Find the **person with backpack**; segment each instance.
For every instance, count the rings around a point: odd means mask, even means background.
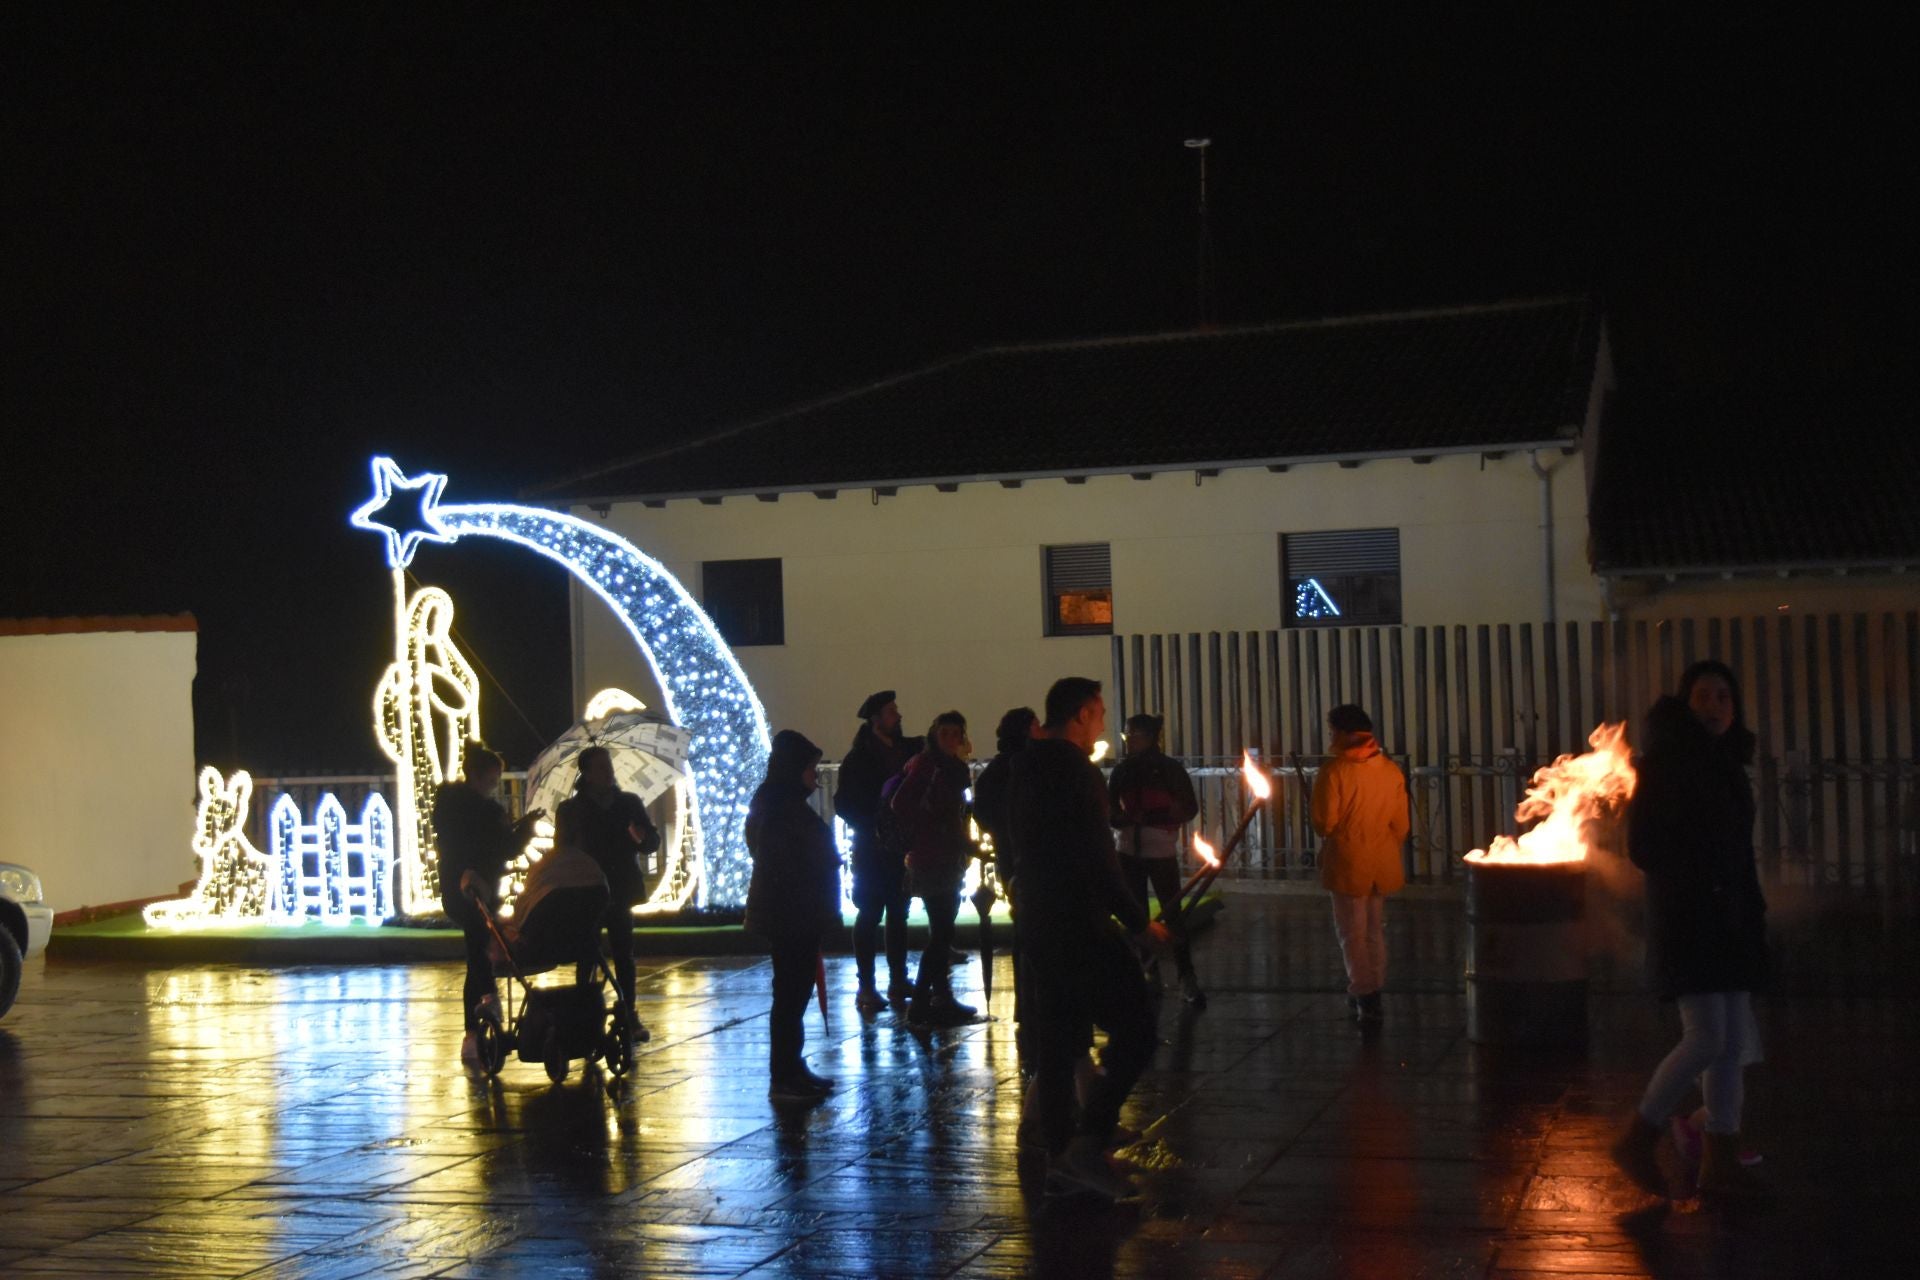
[[[888,803],[906,848],[908,894],[922,899],[930,927],[909,1007],[909,1024],[920,1027],[961,1025],[976,1020],[979,1011],[956,1000],[951,992],[949,972],[963,877],[975,851],[969,832],[970,744],[963,715],[951,710],[934,718],[921,752],[908,763]]]
[[[1173,938],[1173,951],[1184,1000],[1198,1010],[1206,1007],[1206,996],[1196,977],[1181,901],[1180,830],[1199,813],[1192,781],[1183,766],[1160,749],[1161,717],[1143,713],[1132,716],[1125,722],[1125,755],[1109,777],[1110,821],[1116,830],[1121,866],[1143,909],[1147,906],[1149,885],[1160,904],[1161,914]],[[1158,959],[1150,961],[1149,976],[1156,991],[1162,986]]]
[[[835,814],[846,823],[852,836],[852,895],[857,912],[854,930],[854,946],[859,984],[856,1006],[863,1015],[875,1014],[886,1007],[889,999],[904,1008],[912,992],[908,963],[904,849],[881,837],[882,789],[922,749],[922,740],[900,735],[902,719],[893,689],[868,695],[857,712],[862,722],[842,763],[833,800]],[[890,981],[886,999],[879,994],[875,982],[875,961],[883,920]]]

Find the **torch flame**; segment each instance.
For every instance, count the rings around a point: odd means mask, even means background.
[[[1214,847],[1200,834],[1196,832],[1193,838],[1194,850],[1199,857],[1208,867],[1217,868],[1220,864]]]
[[[1487,850],[1474,850],[1465,856],[1469,862],[1547,864],[1585,861],[1589,853],[1584,823],[1607,814],[1632,796],[1637,779],[1625,739],[1626,723],[1600,724],[1589,737],[1590,751],[1579,755],[1563,755],[1534,774],[1525,797],[1516,810],[1516,818],[1523,822],[1539,819],[1538,824],[1518,837],[1496,836]]]
[[[1097,764],[1105,758],[1110,750],[1110,743],[1104,739],[1100,739],[1093,744],[1090,757],[1093,763]]]
[[[1242,773],[1246,784],[1258,801],[1264,802],[1270,798],[1272,793],[1271,783],[1265,772],[1258,767],[1248,752],[1243,751]]]

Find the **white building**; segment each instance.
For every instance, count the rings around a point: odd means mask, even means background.
[[[988,349],[678,446],[618,462],[528,494],[605,524],[663,562],[704,602],[730,640],[777,727],[799,728],[837,759],[868,691],[895,687],[911,729],[950,706],[967,713],[982,748],[1001,710],[1039,703],[1049,682],[1066,673],[1108,678],[1111,634],[1599,619],[1604,603],[1588,561],[1588,473],[1611,376],[1603,323],[1584,300],[1556,300],[1224,330]],[[613,684],[647,695],[652,680],[617,620],[576,587],[572,654],[577,697]]]

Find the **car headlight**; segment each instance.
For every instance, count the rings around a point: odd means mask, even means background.
[[[39,903],[43,896],[41,882],[35,873],[18,866],[0,866],[0,892],[23,903]]]

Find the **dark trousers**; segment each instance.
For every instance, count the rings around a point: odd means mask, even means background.
[[[1190,941],[1180,900],[1181,880],[1178,858],[1143,858],[1123,854],[1120,859],[1123,873],[1143,910],[1148,909],[1148,890],[1150,885],[1154,897],[1159,901],[1162,914],[1173,938],[1173,952],[1178,972],[1183,976],[1193,971]]]
[[[477,1028],[476,1010],[485,997],[498,995],[489,956],[490,935],[484,920],[471,902],[454,888],[442,892],[442,907],[448,917],[462,929],[466,963],[462,1000],[465,1031],[471,1033]]]
[[[1111,1137],[1125,1099],[1151,1059],[1159,1037],[1151,1003],[1135,951],[1115,929],[1073,938],[1028,938],[1029,971],[1032,984],[1031,1033],[1038,1055],[1037,1086],[1041,1128],[1050,1151],[1060,1152],[1074,1135],[1074,1066],[1085,1050],[1088,1022],[1107,1032],[1108,1040],[1102,1059],[1102,1070],[1081,1112],[1077,1133],[1103,1144]]]
[[[610,905],[603,922],[615,978],[624,999],[630,1004],[634,1000],[636,975],[633,951],[634,917],[627,906],[617,903]],[[576,979],[582,983],[593,981],[597,968],[597,961],[590,956],[583,959],[577,968]]]
[[[805,1071],[802,1053],[805,1039],[804,1016],[808,1000],[814,985],[819,954],[818,940],[774,941],[771,945],[772,969],[772,1005],[770,1017],[770,1074],[775,1081],[791,1079]]]
[[[885,924],[885,950],[892,984],[905,984],[908,980],[907,914],[910,901],[906,891],[904,862],[887,856],[870,839],[856,838],[853,857],[853,896],[857,911],[854,929],[854,946],[858,978],[863,987],[874,986],[875,966],[883,915]]]
[[[914,995],[918,1000],[936,991],[949,990],[949,975],[960,900],[959,895],[943,887],[922,899],[929,922],[929,936],[921,955]]]

